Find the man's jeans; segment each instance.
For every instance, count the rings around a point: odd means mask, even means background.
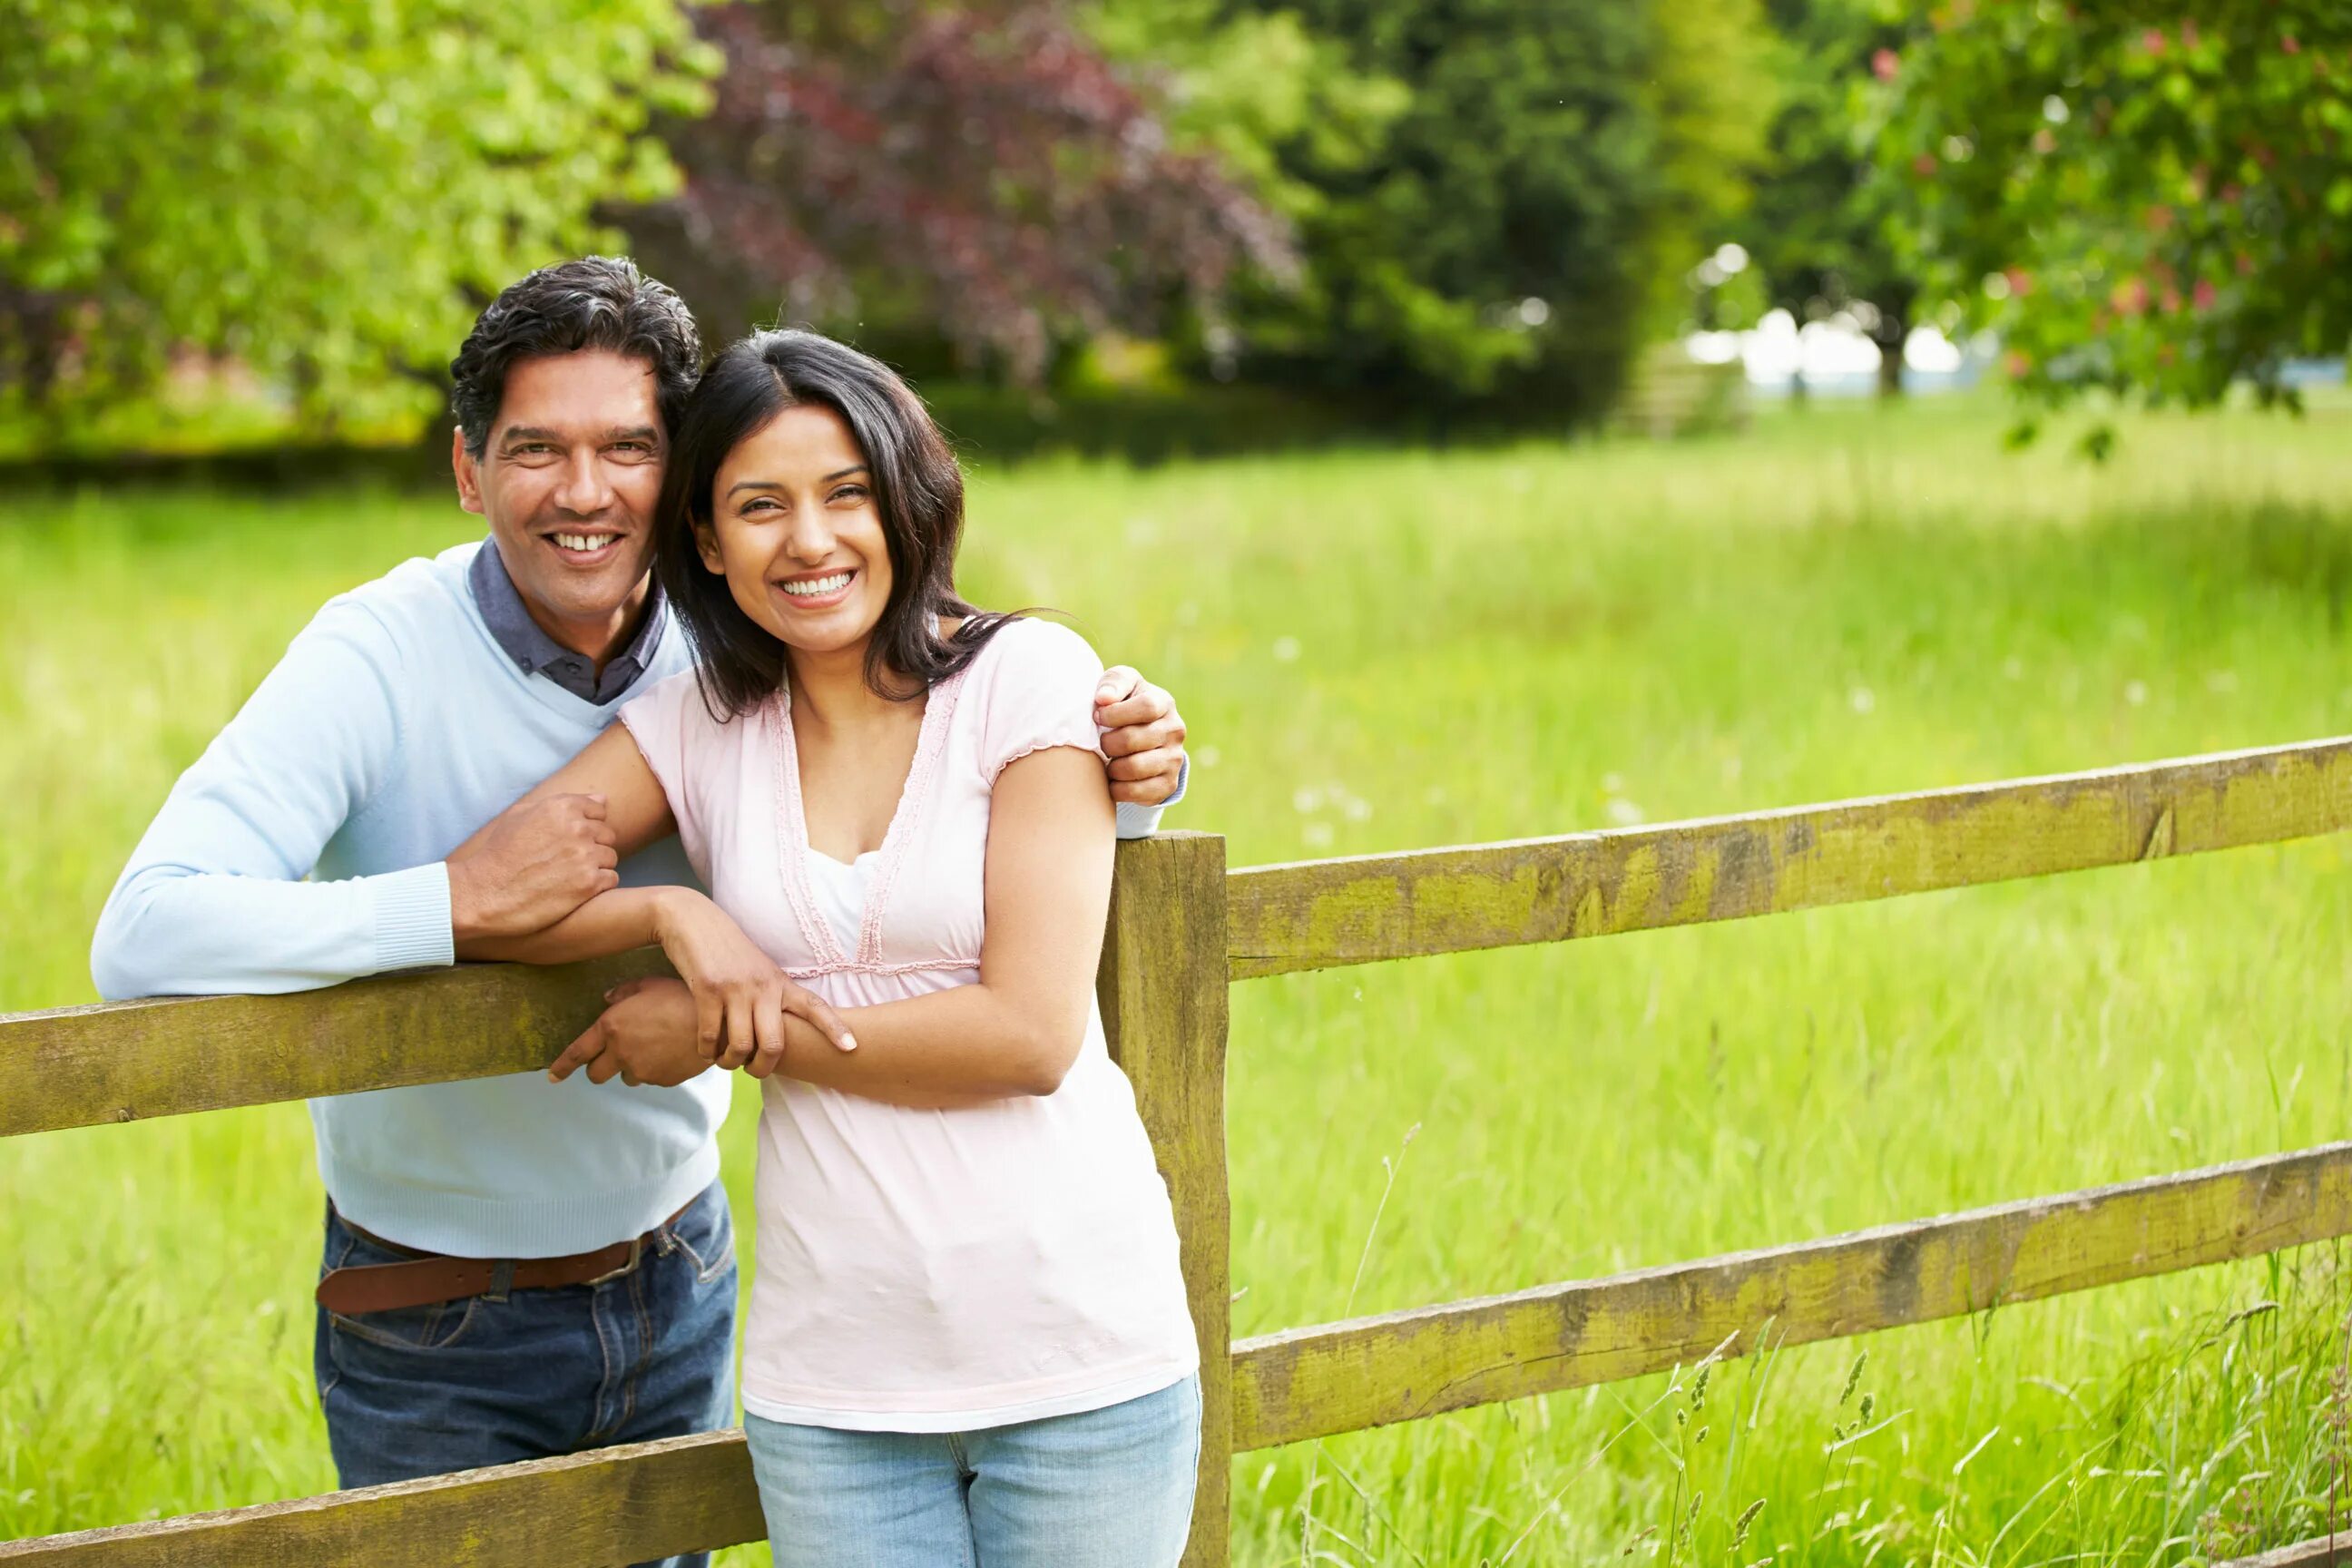
[[[314,1359],[319,1390],[341,1486],[353,1488],[720,1428],[731,1418],[737,1274],[730,1217],[724,1188],[715,1182],[649,1245],[636,1270],[601,1285],[534,1289],[352,1318],[318,1310]],[[398,1261],[403,1257],[355,1236],[329,1205],[323,1268]],[[697,1568],[708,1559],[698,1554],[667,1559],[670,1568]]]

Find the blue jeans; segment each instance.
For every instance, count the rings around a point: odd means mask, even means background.
[[[348,1317],[318,1310],[314,1373],[341,1486],[354,1488],[721,1428],[731,1416],[736,1277],[731,1221],[724,1189],[715,1182],[658,1234],[635,1271],[601,1285],[520,1290],[430,1306]],[[329,1205],[323,1268],[398,1261],[404,1256],[353,1234]],[[708,1560],[699,1554],[667,1559],[672,1568],[696,1568]]]
[[[1201,1407],[1197,1376],[1169,1388],[1098,1410],[957,1434],[904,1434],[835,1430],[746,1416],[746,1432],[777,1568],[1176,1568],[1188,1537],[1200,1451]]]

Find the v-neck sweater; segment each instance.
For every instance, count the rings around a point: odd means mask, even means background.
[[[1055,1092],[946,1110],[912,1110],[775,1077],[765,1081],[759,1143],[756,1268],[743,1352],[744,1407],[769,1419],[848,1429],[922,1432],[967,1430],[1105,1406],[1171,1385],[1198,1368],[1170,1204],[1128,1081],[1108,1056],[1098,1011],[1092,1006],[1079,1055]],[[1102,668],[1082,638],[1051,623],[1018,620],[998,633],[966,669],[929,690],[915,757],[880,850],[845,867],[809,848],[788,697],[727,722],[710,717],[691,678],[664,681],[621,713],[667,795],[687,852],[719,905],[794,978],[839,1006],[875,1005],[977,983],[985,931],[983,879],[992,787],[1006,764],[1044,747],[1099,748],[1091,696]]]
[[[488,626],[471,581],[484,543],[468,543],[401,567],[328,603],[171,794],[122,873],[93,937],[93,971],[102,995],[299,991],[373,973],[451,963],[454,955],[446,857],[477,829],[596,739],[616,713],[517,663]],[[605,1246],[648,1231],[709,1185],[719,1169],[715,1133],[730,1104],[728,1074],[709,1073],[671,1089],[588,1084],[583,1074],[553,1087],[533,1071],[312,1100],[319,1172],[330,1199],[352,1224],[411,1247],[478,1258],[555,1257]],[[660,885],[692,879],[678,844],[667,839],[621,862],[624,885]],[[657,633],[635,693],[689,668],[689,651],[674,618]],[[403,1058],[414,1042],[322,1037],[309,1048]],[[569,1038],[574,1021],[545,1018],[537,1049],[549,1060]],[[408,1028],[463,1031],[465,1018],[423,1007]]]

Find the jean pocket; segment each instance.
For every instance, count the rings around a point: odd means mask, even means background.
[[[353,1315],[329,1311],[327,1315],[335,1331],[385,1348],[413,1351],[435,1351],[453,1347],[472,1326],[481,1300],[478,1296],[418,1307],[392,1309]],[[343,1268],[359,1268],[405,1261],[415,1255],[383,1247],[353,1231],[330,1208],[321,1274]]]
[[[708,1284],[728,1271],[735,1261],[731,1210],[723,1191],[714,1191],[708,1198],[697,1201],[671,1229],[671,1236],[678,1249],[693,1266],[696,1284]]]
[[[473,1326],[483,1299],[476,1296],[455,1301],[352,1315],[329,1312],[330,1321],[337,1331],[384,1348],[418,1352],[436,1352],[454,1348]]]

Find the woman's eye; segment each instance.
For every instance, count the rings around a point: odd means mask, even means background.
[[[865,499],[867,493],[865,487],[853,485],[844,487],[835,492],[830,499],[836,500],[856,500]]]

